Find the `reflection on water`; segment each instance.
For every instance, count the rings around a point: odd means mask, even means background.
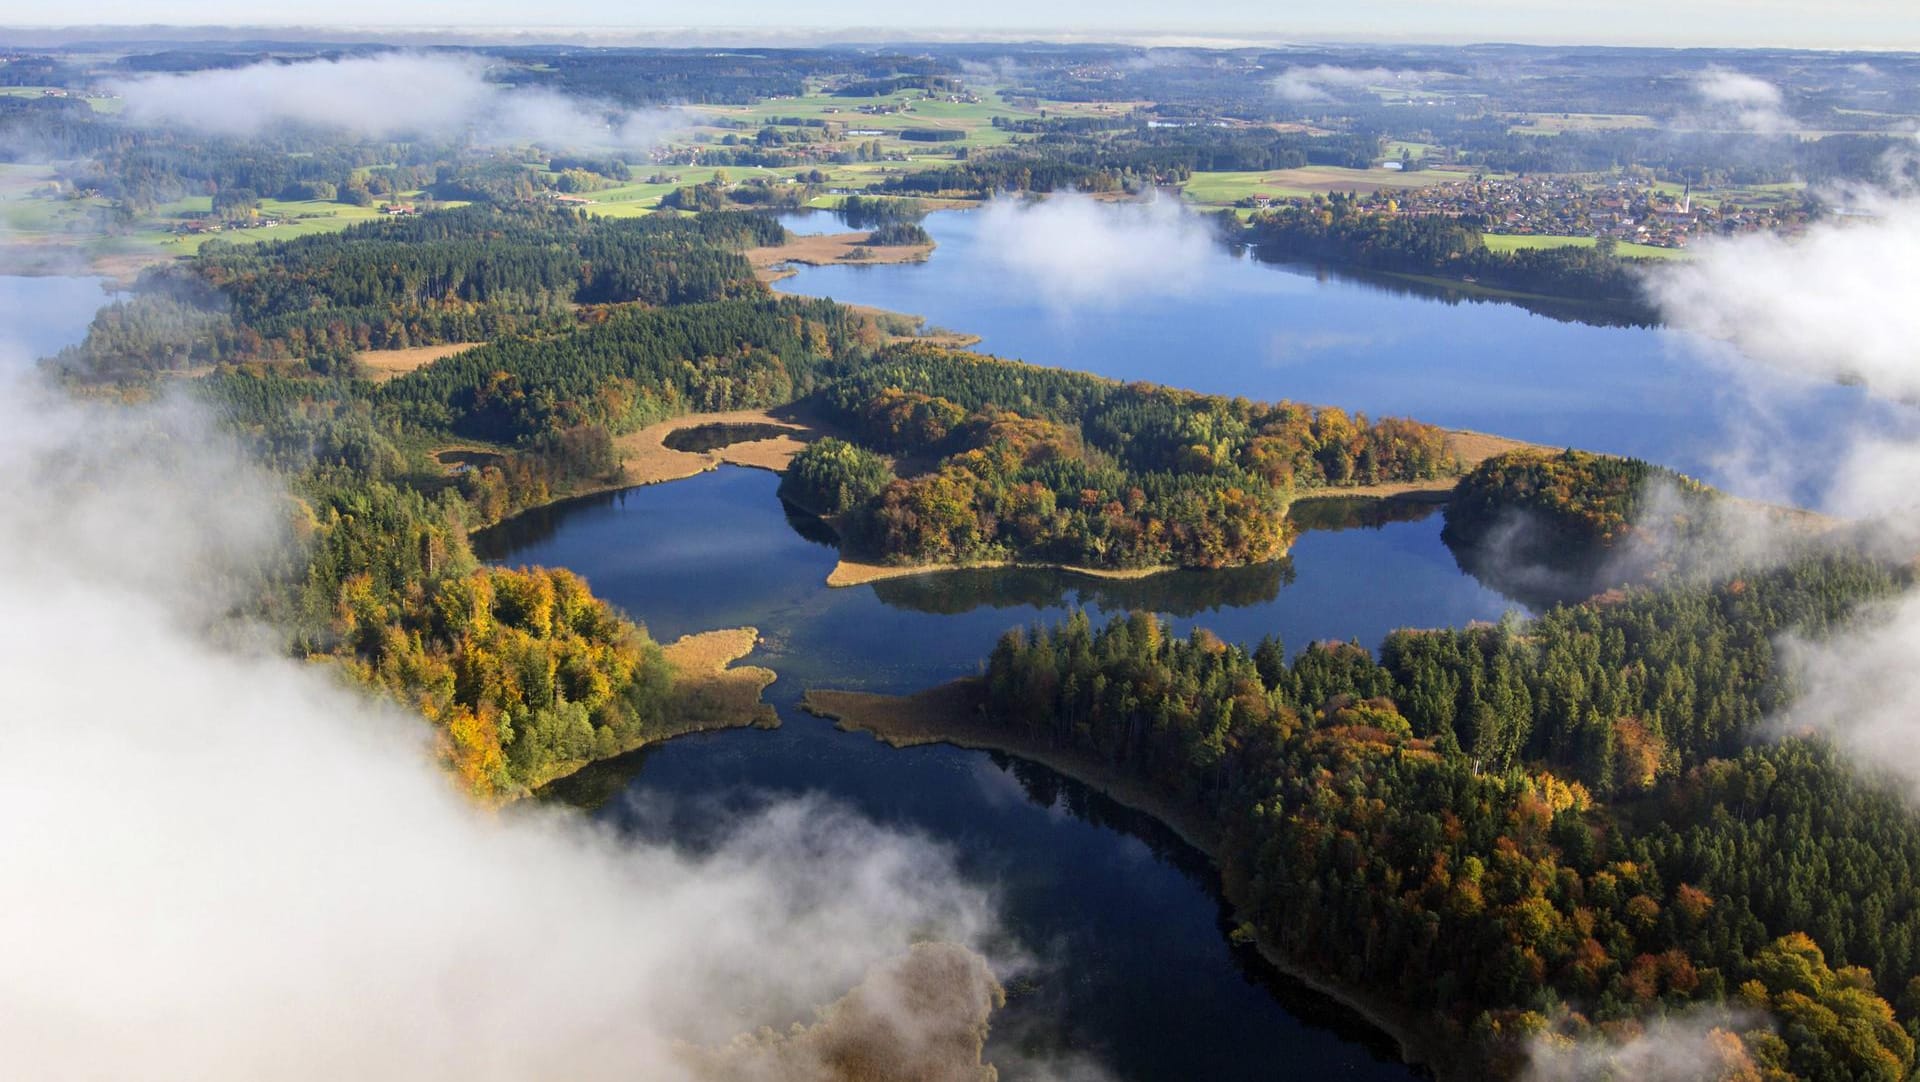
[[[482,560],[501,561],[516,553],[552,539],[571,516],[585,509],[611,507],[621,498],[619,492],[605,492],[578,497],[531,509],[495,525],[472,533],[471,542],[476,553]]]
[[[1448,305],[1505,304],[1560,322],[1585,324],[1600,327],[1647,328],[1653,325],[1648,313],[1632,306],[1602,301],[1501,293],[1443,279],[1407,277],[1355,268],[1331,268],[1295,260],[1269,258],[1258,246],[1248,245],[1245,250],[1254,259],[1280,269],[1311,276],[1322,282],[1335,281],[1362,286],[1392,296],[1416,298]]]
[[[1318,495],[1293,501],[1287,516],[1303,532],[1321,531],[1330,532],[1356,528],[1375,529],[1394,523],[1425,521],[1440,511],[1443,504],[1422,499],[1373,499],[1354,497]]]
[[[838,557],[828,528],[777,499],[777,475],[735,466],[684,480],[592,496],[533,511],[475,536],[476,548],[490,561],[566,566],[586,576],[598,592],[642,619],[661,638],[727,625],[755,625],[766,641],[761,654],[781,673],[817,683],[884,691],[910,691],[975,671],[999,634],[1011,627],[1085,608],[1097,620],[1135,609],[1158,611],[1183,632],[1198,624],[1245,645],[1276,634],[1295,648],[1323,639],[1356,639],[1371,647],[1395,627],[1456,625],[1497,618],[1517,605],[1462,574],[1440,537],[1441,519],[1433,506],[1414,502],[1311,500],[1296,504],[1295,515],[1305,528],[1285,561],[1217,571],[1180,570],[1133,580],[1110,580],[1042,569],[967,570],[898,578],[856,588],[830,589],[823,584]]]
[[[982,607],[1048,609],[1088,606],[1107,611],[1145,610],[1181,617],[1274,601],[1295,575],[1290,559],[1216,571],[1178,570],[1133,580],[1111,580],[1038,569],[973,569],[887,580],[873,584],[874,594],[885,605],[917,612],[948,615],[966,613]]]
[[[787,426],[764,423],[747,422],[743,423],[711,423],[673,430],[661,442],[671,450],[701,453],[716,450],[733,444],[774,438],[789,434],[793,430]]]
[[[1402,1082],[1413,1077],[1390,1040],[1360,1017],[1271,968],[1251,947],[1235,943],[1216,877],[1206,859],[1158,823],[1044,767],[1003,756],[939,746],[894,750],[864,735],[842,733],[794,708],[795,688],[775,685],[783,728],[696,735],[591,768],[550,788],[546,797],[585,808],[621,832],[699,850],[730,819],[784,796],[826,797],[896,829],[922,834],[951,853],[964,876],[991,889],[1007,932],[1032,960],[1008,982],[1008,1003],[995,1017],[986,1056],[1004,1064],[1021,1057],[1090,1056],[1120,1079],[1203,1078],[1225,1082],[1338,1077],[1373,1082]]]

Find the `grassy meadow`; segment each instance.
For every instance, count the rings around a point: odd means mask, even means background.
[[[1486,234],[1482,237],[1489,250],[1503,253],[1526,249],[1537,249],[1567,247],[1593,248],[1597,243],[1596,238],[1559,236]],[[1617,245],[1618,255],[1628,258],[1672,259],[1686,259],[1690,257],[1686,250],[1625,242]]]

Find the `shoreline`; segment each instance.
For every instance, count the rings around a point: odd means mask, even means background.
[[[530,505],[480,529],[492,529],[527,514],[578,499],[692,478],[728,465],[783,472],[793,456],[813,440],[832,433],[823,424],[799,415],[790,405],[763,410],[741,410],[679,415],[616,438],[615,449],[623,457],[619,476],[572,485],[539,503]],[[706,451],[681,451],[665,446],[665,439],[676,432],[708,425],[747,425],[764,425],[788,430],[782,435],[739,441]],[[435,453],[475,449],[464,445],[454,444],[436,449]]]
[[[966,677],[903,697],[865,692],[808,689],[799,705],[806,712],[834,722],[840,731],[864,733],[896,750],[939,743],[967,750],[996,752],[1045,766],[1159,822],[1208,859],[1217,876],[1221,895],[1238,921],[1245,907],[1242,899],[1224,875],[1219,854],[1221,839],[1217,828],[1203,817],[1085,752],[1043,745],[1008,727],[981,721],[977,712],[982,691],[981,677]],[[1394,1042],[1405,1065],[1429,1071],[1440,1082],[1458,1082],[1447,1071],[1432,1036],[1421,1032],[1420,1020],[1369,992],[1342,985],[1286,957],[1256,931],[1252,941],[1263,958],[1278,971],[1353,1012]]]
[[[866,232],[793,235],[783,245],[749,248],[744,253],[759,279],[769,285],[797,273],[791,265],[826,266],[844,265],[859,266],[890,265],[928,261],[935,248],[934,244],[886,246],[868,246],[864,242],[870,234]]]
[[[758,629],[751,626],[687,634],[660,647],[674,678],[668,698],[669,717],[662,729],[652,731],[606,755],[562,763],[532,782],[515,800],[532,798],[551,785],[596,765],[691,734],[739,728],[777,729],[781,721],[772,705],[763,701],[764,690],[778,678],[777,672],[763,666],[734,664],[757,650],[760,640]]]
[[[781,472],[807,444],[825,434],[816,424],[796,417],[790,407],[776,407],[788,416],[777,416],[774,409],[742,410],[687,414],[664,420],[615,439],[615,448],[622,460],[621,488],[638,487],[684,479],[730,464]],[[669,447],[664,442],[676,432],[712,425],[757,425],[784,430],[782,434],[734,442],[705,451],[684,451]]]
[[[1015,559],[953,562],[907,565],[890,565],[861,562],[841,557],[824,582],[830,588],[845,588],[902,578],[979,569],[1023,569],[1056,571],[1101,579],[1126,581],[1142,579],[1180,569],[1171,565],[1129,569],[1107,569]]]

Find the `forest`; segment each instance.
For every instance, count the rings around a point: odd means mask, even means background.
[[[1321,262],[1364,270],[1471,281],[1482,287],[1604,304],[1639,322],[1654,324],[1659,319],[1644,298],[1635,262],[1598,247],[1524,248],[1505,253],[1491,251],[1477,232],[1452,220],[1434,217],[1409,217],[1362,210],[1353,198],[1338,193],[1303,204],[1292,204],[1258,212],[1239,229],[1225,221],[1221,224],[1249,244],[1256,258],[1279,262]]]
[[[186,264],[145,271],[128,296],[105,309],[83,342],[54,357],[52,365],[76,379],[110,379],[250,360],[300,359],[321,373],[345,369],[354,352],[551,333],[572,325],[576,305],[640,304],[654,307],[758,296],[763,292],[738,248],[782,242],[785,231],[770,217],[741,213],[688,218],[599,219],[556,207],[477,205],[354,226],[338,232],[249,246],[210,241]]]
[[[1863,783],[1816,740],[1754,743],[1761,721],[1793,692],[1773,653],[1773,635],[1789,626],[1817,636],[1844,622],[1855,607],[1908,586],[1911,572],[1837,554],[1708,587],[1637,593],[1625,602],[1557,608],[1530,624],[1394,633],[1375,656],[1356,644],[1312,643],[1292,658],[1271,638],[1249,652],[1200,630],[1181,638],[1149,614],[1120,617],[1096,631],[1082,613],[1057,626],[1010,632],[994,649],[983,685],[986,716],[1050,745],[1093,755],[1207,816],[1222,838],[1217,856],[1249,928],[1294,963],[1407,1006],[1461,1077],[1518,1075],[1529,1039],[1627,1028],[1695,1004],[1747,1005],[1780,1021],[1731,1035],[1740,1067],[1724,1077],[1905,1080],[1913,1070],[1920,991],[1920,832],[1900,798]]]
[[[835,516],[850,553],[894,564],[1023,560],[1107,568],[1175,566],[1218,568],[1265,562],[1283,556],[1292,534],[1285,514],[1297,491],[1444,476],[1458,471],[1441,429],[1396,417],[1373,422],[1331,407],[1255,403],[1140,384],[1126,385],[1083,374],[918,345],[884,349],[871,363],[823,388],[817,401],[824,414],[863,445],[927,468],[881,483],[875,458],[841,444],[818,444],[796,458],[793,502]]]
[[[485,799],[511,799],[592,760],[620,753],[697,721],[698,705],[675,696],[673,673],[645,631],[566,571],[485,567],[473,557],[470,532],[584,486],[618,482],[622,472],[612,435],[666,415],[739,404],[772,405],[805,392],[873,329],[836,304],[769,297],[737,252],[784,236],[773,219],[743,213],[609,222],[538,205],[450,209],[248,248],[209,243],[194,259],[143,278],[130,298],[101,309],[85,341],[46,362],[87,393],[139,396],[163,392],[157,376],[180,376],[257,461],[286,477],[296,550],[254,586],[256,613],[282,632],[295,656],[334,661],[349,677],[422,713],[434,726],[444,758],[465,787]],[[358,375],[359,349],[486,337],[491,343],[378,385]],[[465,439],[498,446],[452,467],[435,452]]]

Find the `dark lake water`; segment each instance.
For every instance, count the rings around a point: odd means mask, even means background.
[[[767,695],[783,718],[780,730],[698,734],[588,771],[557,788],[556,795],[646,836],[689,837],[699,826],[674,811],[711,808],[714,800],[746,806],[776,794],[824,793],[894,827],[922,833],[955,850],[965,871],[996,891],[1008,931],[1044,962],[996,1018],[989,1055],[1066,1049],[1090,1056],[1125,1079],[1408,1079],[1391,1045],[1346,1012],[1277,975],[1252,952],[1231,945],[1213,874],[1203,858],[1152,822],[1051,771],[998,756],[943,747],[894,750],[803,713],[797,703],[808,686],[906,692],[976,672],[996,637],[1010,627],[1085,606],[1096,616],[1141,607],[1169,611],[1182,629],[1200,624],[1243,641],[1278,633],[1290,643],[1354,635],[1371,645],[1394,626],[1493,618],[1513,606],[1462,575],[1438,536],[1440,517],[1306,534],[1286,564],[1213,575],[1184,573],[1120,584],[1040,571],[960,573],[834,590],[823,585],[836,551],[783,512],[771,472],[727,467],[686,480],[592,497],[534,512],[481,536],[483,555],[506,562],[567,566],[588,575],[596,592],[642,618],[657,638],[751,623],[767,642],[752,658],[781,674]]]

